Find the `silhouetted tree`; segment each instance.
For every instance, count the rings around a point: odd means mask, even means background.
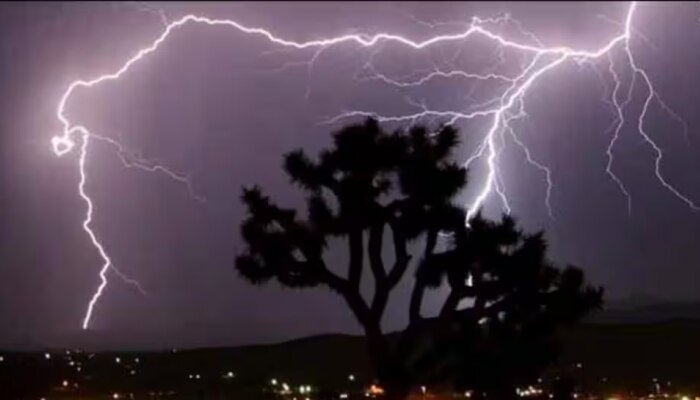
[[[445,226],[445,234],[449,235],[447,249],[424,258],[417,269],[417,281],[429,288],[449,287],[449,293],[437,317],[423,319],[407,328],[401,338],[400,354],[404,362],[404,369],[409,371],[409,380],[433,383],[449,383],[456,389],[473,390],[478,394],[487,393],[493,398],[515,398],[515,386],[532,383],[557,354],[557,329],[574,323],[590,311],[601,306],[602,290],[585,285],[583,271],[570,265],[562,270],[555,267],[546,257],[547,246],[542,233],[526,234],[517,229],[513,218],[504,217],[498,222],[490,222],[478,215],[469,221],[469,227],[464,225],[462,211],[455,211],[457,215],[451,219],[453,226]]]
[[[385,133],[374,119],[347,127],[334,134],[334,148],[323,151],[315,162],[299,149],[285,155],[284,168],[292,181],[307,193],[306,215],[299,218],[295,210],[276,206],[258,187],[244,188],[242,199],[250,212],[240,228],[248,249],[235,260],[238,272],[250,282],[260,285],[274,278],[284,286],[302,288],[324,285],[341,295],[363,328],[377,377],[389,398],[403,399],[415,383],[447,383],[459,388],[473,388],[494,393],[498,381],[511,389],[521,378],[536,374],[552,355],[551,334],[562,323],[573,322],[599,303],[601,292],[585,286],[582,273],[573,267],[559,272],[545,259],[546,247],[541,234],[525,235],[516,229],[513,219],[505,218],[499,223],[488,222],[477,215],[466,228],[464,211],[451,200],[466,186],[466,170],[449,157],[458,144],[458,131],[447,125],[434,134],[419,125],[406,132]],[[397,338],[387,336],[380,326],[390,294],[406,274],[410,264],[409,243],[419,239],[424,248],[416,265],[409,307],[409,325]],[[345,239],[350,254],[346,273],[339,273],[338,266],[328,266],[323,258],[331,238]],[[446,286],[451,290],[438,316],[426,317],[420,314],[425,291]],[[372,299],[365,299],[359,290],[363,274],[371,271],[374,285]],[[382,255],[388,229],[394,256],[389,266]]]

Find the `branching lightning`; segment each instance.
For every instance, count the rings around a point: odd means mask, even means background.
[[[202,196],[197,194],[192,185],[191,181],[188,177],[176,172],[164,165],[156,161],[144,159],[135,151],[128,149],[118,141],[104,136],[93,134],[92,138],[104,142],[113,146],[117,149],[117,154],[123,165],[127,168],[134,168],[149,172],[156,172],[164,174],[173,180],[183,184],[187,189],[190,196],[203,204],[207,200]]]
[[[654,152],[654,169],[656,177],[663,187],[695,211],[700,206],[667,181],[662,172],[663,151],[646,132],[645,121],[649,109],[654,101],[673,118],[685,125],[684,121],[661,100],[648,73],[636,60],[631,45],[633,38],[638,36],[633,26],[633,18],[638,7],[635,1],[629,6],[620,32],[598,49],[577,49],[564,46],[547,47],[534,35],[524,30],[520,24],[509,16],[482,19],[477,17],[459,24],[465,28],[459,33],[434,36],[422,41],[415,41],[403,36],[386,33],[372,35],[352,34],[301,42],[279,37],[267,29],[246,26],[233,20],[188,15],[170,22],[162,12],[158,12],[165,27],[162,33],[149,45],[139,50],[118,69],[89,80],[80,79],[71,83],[63,94],[57,106],[56,115],[62,126],[62,133],[52,138],[53,152],[60,157],[77,147],[79,175],[78,193],[87,206],[82,226],[101,258],[100,283],[90,300],[83,321],[83,329],[89,327],[94,308],[107,285],[107,273],[111,270],[128,282],[140,286],[115,268],[110,257],[91,226],[95,206],[86,191],[88,146],[93,140],[104,142],[115,147],[124,166],[162,173],[184,185],[192,196],[198,199],[188,179],[160,164],[143,159],[116,140],[94,134],[85,127],[71,121],[66,113],[66,105],[76,92],[120,79],[138,62],[156,51],[174,31],[188,24],[201,24],[231,28],[239,33],[261,37],[285,50],[315,49],[309,62],[299,63],[307,66],[309,76],[315,62],[328,47],[349,44],[373,49],[372,55],[357,76],[356,80],[403,88],[419,87],[431,81],[442,79],[457,79],[476,82],[496,81],[503,86],[497,95],[461,110],[441,110],[430,108],[424,102],[412,104],[419,110],[413,113],[397,115],[386,115],[366,110],[350,110],[328,119],[325,123],[334,123],[347,118],[371,116],[386,122],[413,123],[425,119],[451,124],[468,120],[482,119],[489,124],[473,154],[463,164],[467,166],[478,160],[484,160],[487,169],[485,179],[473,200],[466,204],[467,222],[494,193],[501,201],[506,212],[511,211],[499,164],[502,150],[509,140],[521,149],[527,162],[543,174],[547,185],[545,201],[549,214],[553,215],[550,200],[553,184],[553,173],[547,166],[536,160],[524,141],[519,138],[514,122],[528,117],[525,100],[534,85],[566,63],[573,62],[579,65],[608,62],[607,72],[614,84],[605,103],[612,107],[614,116],[611,138],[606,149],[607,159],[606,171],[625,197],[630,211],[632,206],[630,193],[621,180],[613,171],[614,149],[626,122],[625,110],[640,82],[646,92],[642,109],[634,119],[636,131]],[[490,71],[472,72],[457,68],[451,64],[397,78],[381,72],[372,64],[372,58],[384,45],[393,44],[417,51],[447,43],[466,42],[473,39],[482,39],[495,46],[500,62],[504,62],[504,51],[512,51],[526,58],[518,74],[511,76]],[[621,100],[622,66],[613,62],[612,54],[621,54],[631,77],[627,94]],[[510,23],[527,40],[521,41],[505,37],[488,27]],[[283,66],[280,71],[294,65],[290,63]],[[437,25],[419,21],[432,27]]]

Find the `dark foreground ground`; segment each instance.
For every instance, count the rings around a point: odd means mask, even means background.
[[[76,349],[58,349],[28,353],[2,352],[0,357],[0,399],[94,399],[162,398],[203,399],[258,399],[275,397],[272,392],[284,391],[283,385],[289,386],[290,398],[340,398],[344,392],[350,398],[364,398],[366,389],[371,383],[368,375],[367,360],[362,338],[344,335],[325,335],[296,340],[276,345],[190,350],[171,350],[159,352],[83,352]],[[700,396],[700,321],[676,320],[650,324],[589,324],[581,326],[568,339],[565,351],[558,365],[547,375],[554,376],[561,370],[572,371],[584,390],[604,398],[632,391],[640,394],[659,392],[675,393],[677,398]]]

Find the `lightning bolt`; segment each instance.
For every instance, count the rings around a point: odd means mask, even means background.
[[[516,135],[511,123],[525,116],[523,101],[535,82],[567,61],[572,61],[580,65],[593,62],[605,57],[609,62],[609,73],[614,83],[613,91],[605,102],[613,106],[615,117],[613,135],[606,149],[607,157],[606,172],[617,185],[627,201],[628,212],[631,212],[631,196],[621,179],[612,172],[613,151],[625,122],[624,112],[640,78],[647,93],[641,110],[636,119],[636,130],[653,151],[655,155],[654,167],[656,178],[669,192],[695,210],[700,209],[698,205],[669,182],[660,170],[664,152],[648,134],[644,124],[649,108],[654,100],[673,118],[682,124],[687,141],[687,124],[660,97],[646,71],[637,62],[631,47],[632,38],[637,35],[632,23],[638,4],[632,1],[628,8],[621,33],[615,36],[598,49],[590,50],[575,49],[563,46],[545,47],[540,40],[508,16],[491,19],[474,18],[468,29],[462,34],[461,40],[477,34],[495,42],[501,48],[515,50],[532,56],[532,62],[515,78],[493,73],[482,74],[458,70],[441,71],[437,69],[409,79],[393,79],[378,71],[371,65],[364,67],[373,74],[363,79],[375,80],[401,88],[419,86],[432,80],[456,77],[478,81],[499,80],[511,83],[500,95],[482,104],[487,107],[468,112],[431,109],[422,104],[418,112],[392,116],[382,115],[372,111],[357,110],[347,111],[328,120],[331,124],[349,117],[370,116],[385,122],[414,122],[426,118],[444,117],[449,125],[461,120],[490,117],[491,121],[484,140],[475,153],[466,160],[464,165],[468,167],[479,158],[485,158],[487,169],[486,180],[473,201],[467,205],[467,221],[483,206],[487,198],[494,193],[501,199],[505,211],[509,212],[510,206],[504,191],[498,165],[499,146],[496,141],[497,136],[509,133],[513,140],[523,151],[529,163],[544,173],[547,184],[545,201],[550,217],[552,213],[550,198],[553,184],[550,169],[535,160],[526,146]],[[614,50],[622,51],[632,72],[632,76],[627,95],[622,102],[619,98],[621,79],[615,69],[611,56]],[[515,42],[487,29],[484,24],[500,22],[514,22],[519,32],[534,44]],[[429,40],[452,40],[454,36],[435,37]],[[440,23],[428,24],[433,28]],[[420,48],[424,42],[414,46]],[[650,41],[641,36],[646,43]]]
[[[82,142],[79,154],[79,166],[81,171],[79,185],[79,193],[82,198],[87,204],[86,216],[82,226],[92,242],[94,247],[98,250],[99,254],[103,261],[103,264],[99,272],[100,284],[90,300],[87,309],[82,325],[83,329],[87,329],[95,304],[101,295],[107,284],[107,279],[106,275],[110,267],[123,279],[127,282],[136,286],[141,292],[145,294],[145,292],[138,282],[129,278],[113,266],[112,262],[101,243],[96,236],[90,225],[92,221],[93,209],[94,209],[92,201],[85,191],[86,178],[85,169],[89,139],[89,132],[79,127],[74,132],[82,133]]]
[[[194,190],[191,180],[186,176],[173,170],[157,161],[144,159],[136,151],[128,149],[118,141],[111,138],[93,134],[93,138],[106,143],[116,148],[119,159],[126,168],[134,168],[148,172],[161,173],[178,182],[184,185],[192,198],[202,203],[206,202],[205,198]]]
[[[458,79],[478,83],[493,81],[502,85],[500,92],[492,98],[461,110],[439,110],[428,107],[425,103],[409,102],[420,110],[413,114],[385,115],[372,111],[360,110],[345,111],[322,122],[333,123],[349,118],[372,116],[384,122],[415,123],[423,119],[440,120],[448,124],[484,118],[489,124],[475,152],[463,163],[467,167],[477,160],[484,159],[487,168],[486,177],[474,199],[466,205],[468,222],[491,195],[496,195],[501,201],[506,212],[510,212],[510,206],[499,166],[499,157],[507,142],[507,137],[522,150],[528,163],[543,173],[547,184],[545,202],[551,217],[550,197],[553,186],[552,171],[537,160],[517,134],[513,123],[527,117],[525,99],[535,84],[569,61],[578,65],[593,64],[601,59],[608,61],[608,73],[614,85],[605,102],[613,108],[612,136],[606,150],[607,158],[606,171],[626,198],[631,211],[631,195],[622,182],[612,171],[614,149],[626,120],[625,110],[639,82],[643,84],[646,94],[642,109],[636,119],[636,131],[655,153],[654,168],[656,177],[663,187],[694,210],[700,207],[669,182],[661,172],[663,151],[647,133],[644,121],[654,100],[674,118],[684,123],[681,118],[661,100],[648,74],[636,61],[631,45],[634,34],[633,18],[639,4],[632,2],[628,8],[621,31],[599,48],[590,50],[560,46],[548,47],[508,15],[492,18],[472,18],[470,22],[459,23],[465,28],[459,33],[433,36],[423,41],[415,41],[403,36],[383,32],[373,35],[351,34],[307,41],[296,41],[279,37],[267,29],[246,26],[234,20],[211,18],[190,14],[173,21],[169,20],[162,11],[157,12],[166,28],[150,45],[142,48],[117,69],[89,80],[79,79],[69,85],[57,105],[56,115],[62,127],[62,134],[52,137],[53,152],[61,157],[78,146],[79,194],[87,206],[82,226],[103,261],[99,274],[100,283],[90,300],[83,322],[84,330],[89,327],[94,308],[107,285],[107,272],[112,270],[130,283],[137,284],[114,268],[112,261],[91,226],[94,204],[86,192],[88,143],[93,140],[103,141],[115,147],[124,165],[152,172],[160,172],[185,185],[192,196],[197,198],[188,179],[162,165],[135,156],[116,140],[96,135],[83,126],[72,122],[66,114],[66,106],[75,93],[120,79],[138,62],[156,51],[174,31],[188,24],[199,24],[231,28],[238,33],[262,37],[286,51],[314,49],[313,57],[307,62],[286,64],[280,70],[297,65],[307,65],[309,77],[315,62],[328,47],[350,44],[375,50],[356,78],[360,81],[371,81],[404,89],[423,85],[437,79]],[[384,44],[394,44],[418,51],[441,44],[466,42],[477,37],[495,45],[499,62],[494,68],[505,61],[505,51],[512,51],[524,57],[519,74],[509,75],[491,71],[476,73],[456,68],[452,62],[400,78],[393,78],[374,67],[372,60]],[[631,75],[627,97],[620,102],[621,75],[610,57],[616,51],[622,52]],[[489,26],[511,24],[525,40],[507,39]],[[421,22],[433,28],[440,24]],[[461,47],[454,55],[453,61],[459,57]],[[306,99],[311,94],[307,88]],[[466,97],[471,99],[471,90]]]

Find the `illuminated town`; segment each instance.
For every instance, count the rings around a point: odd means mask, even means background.
[[[207,350],[130,353],[94,353],[74,349],[70,350],[27,353],[3,353],[0,357],[0,371],[1,383],[8,400],[129,399],[281,399],[290,400],[382,398],[385,390],[362,371],[347,371],[340,365],[331,365],[321,379],[313,376],[302,377],[310,367],[302,365],[303,372],[283,371],[274,376],[267,376],[259,364],[249,369],[241,368],[233,356],[230,364],[225,361],[226,357]],[[550,371],[547,376],[529,385],[516,388],[516,397],[536,399],[551,399],[560,398],[613,400],[646,399],[700,400],[699,386],[684,382],[677,385],[668,379],[654,378],[645,383],[638,380],[634,389],[616,389],[616,382],[605,377],[594,378],[580,362],[564,368],[578,373],[568,375],[578,381],[566,395],[556,390],[560,378],[555,371]],[[415,399],[475,398],[474,392],[451,393],[440,389],[421,385],[408,398]]]

